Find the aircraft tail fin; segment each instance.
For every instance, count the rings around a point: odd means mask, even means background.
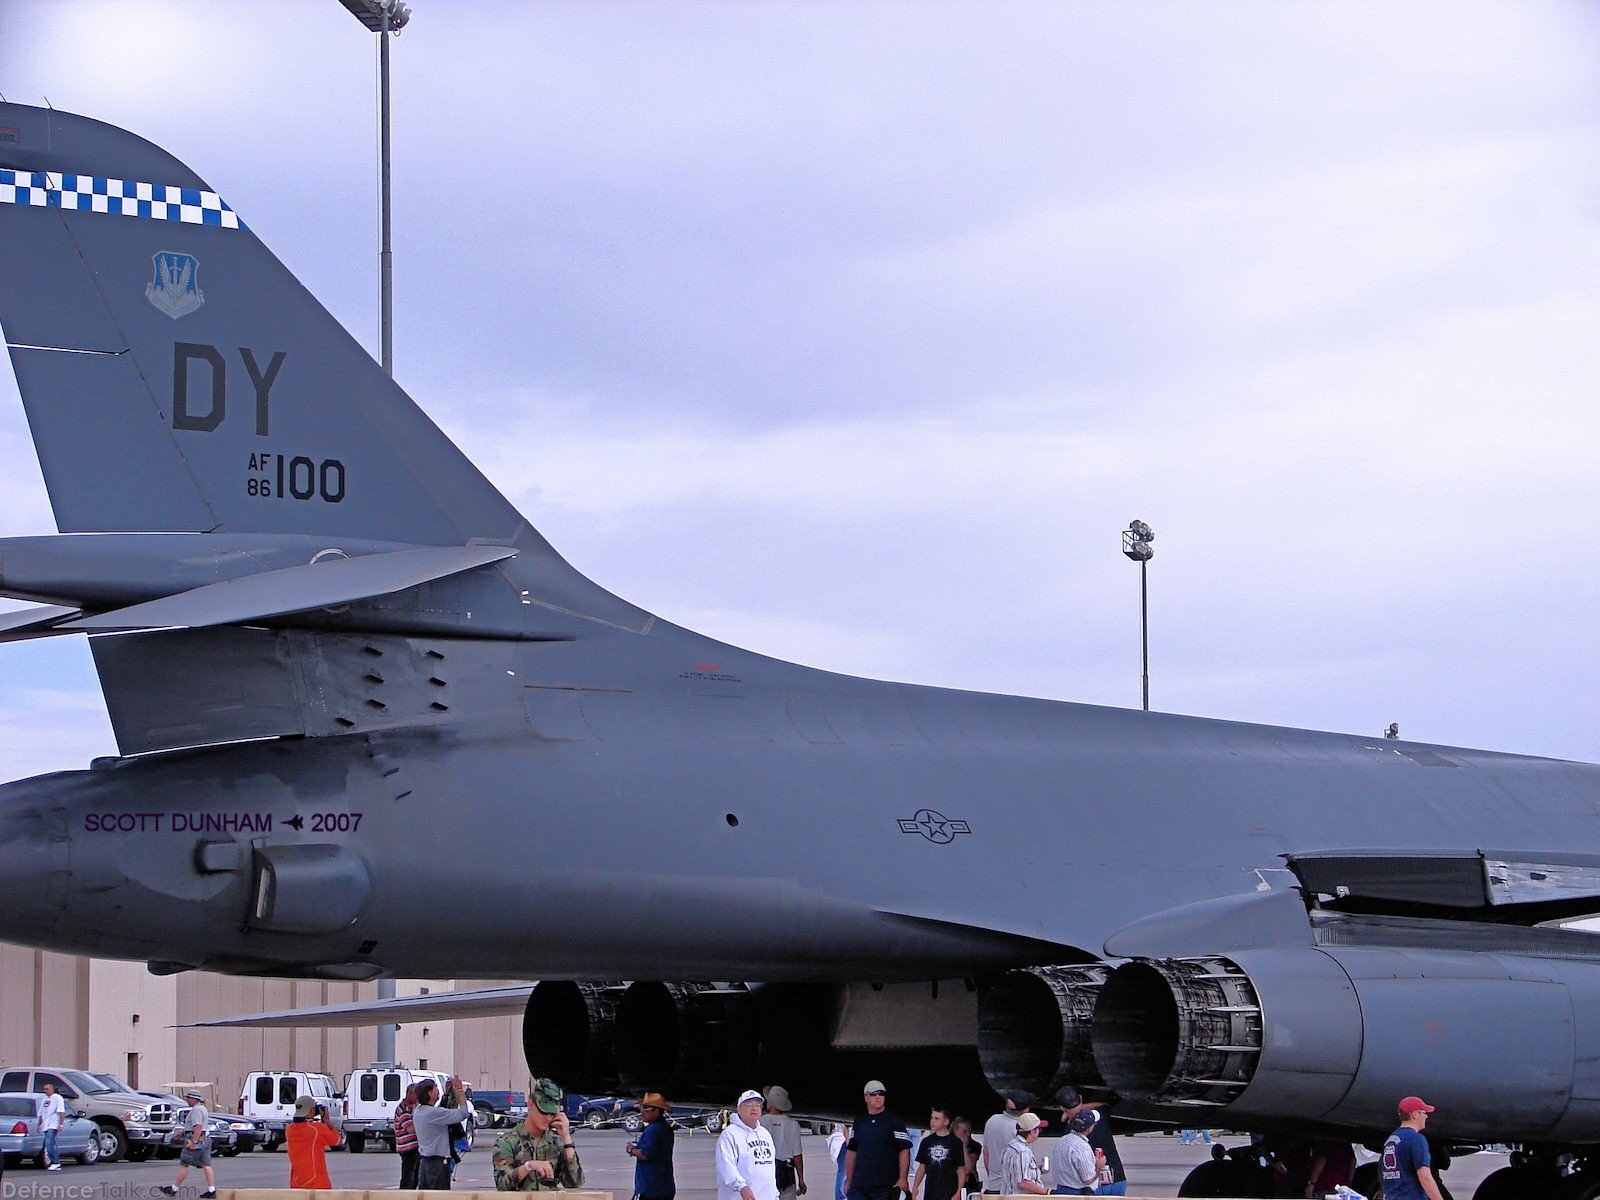
[[[0,104],[0,316],[60,531],[305,533],[426,545],[463,545],[475,539],[549,551],[511,505],[284,267],[205,181],[171,155],[126,131],[84,117],[14,104]]]
[[[0,623],[0,640],[87,631],[120,745],[125,754],[284,734],[322,735],[463,719],[474,709],[444,694],[461,673],[504,682],[499,640],[572,638],[577,619],[642,633],[654,619],[591,582],[563,560],[194,171],[155,145],[103,122],[53,111],[0,102],[0,318],[59,530],[74,537],[8,540],[0,587],[47,604]],[[360,694],[383,683],[390,695]]]

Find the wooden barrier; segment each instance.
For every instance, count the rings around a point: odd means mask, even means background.
[[[424,1200],[448,1195],[459,1200],[503,1200],[507,1193],[471,1190],[433,1191],[402,1191],[390,1188],[361,1189],[218,1188],[218,1200]],[[563,1190],[560,1195],[578,1200],[615,1200],[614,1193],[607,1191],[583,1189],[579,1190]]]
[[[459,1200],[503,1200],[507,1194],[494,1191],[402,1191],[387,1188],[367,1189],[300,1190],[294,1189],[238,1189],[218,1188],[218,1200],[427,1200],[448,1195]],[[578,1200],[615,1200],[614,1192],[589,1189],[563,1190],[558,1194]],[[1019,1195],[1002,1197],[986,1196],[982,1200],[1040,1200],[1038,1196]],[[1165,1200],[1161,1198],[1131,1194],[1123,1200]]]

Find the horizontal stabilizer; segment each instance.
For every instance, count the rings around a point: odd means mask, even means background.
[[[149,629],[196,628],[243,623],[387,595],[513,557],[517,552],[515,548],[488,544],[406,550],[356,557],[340,557],[256,574],[194,588],[167,597],[68,622],[56,627],[63,632],[105,632]]]
[[[81,610],[74,607],[51,605],[43,605],[0,615],[0,642],[17,641],[60,634],[77,632],[77,630],[59,628],[62,622],[79,614]]]

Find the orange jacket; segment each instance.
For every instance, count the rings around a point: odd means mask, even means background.
[[[338,1143],[340,1136],[338,1131],[318,1121],[295,1121],[289,1125],[285,1135],[290,1168],[289,1187],[299,1189],[332,1189],[326,1164],[325,1148]]]

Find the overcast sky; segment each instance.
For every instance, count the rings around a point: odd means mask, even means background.
[[[645,609],[753,649],[855,674],[1138,707],[1139,581],[1118,534],[1136,516],[1157,530],[1150,578],[1152,705],[1166,711],[1375,734],[1391,721],[1419,740],[1600,760],[1596,382],[1600,382],[1600,6],[1592,3],[1280,3],[732,3],[415,0],[413,22],[393,45],[397,377],[573,564]],[[192,166],[367,346],[377,348],[375,42],[335,0],[0,1],[0,93],[124,125]],[[0,777],[77,765],[113,747],[85,647],[73,638],[0,646]],[[0,368],[0,533],[54,531],[9,366]]]

